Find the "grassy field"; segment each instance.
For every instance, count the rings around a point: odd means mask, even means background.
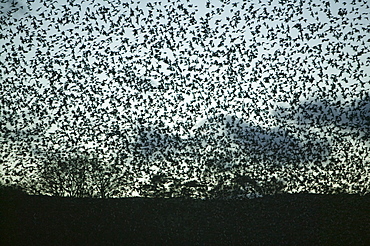
[[[370,196],[342,195],[284,194],[248,200],[201,200],[179,199],[153,199],[137,198],[115,199],[65,198],[41,196],[30,196],[15,192],[1,192],[0,202],[1,226],[0,245],[164,245],[318,245],[366,245],[370,240]]]

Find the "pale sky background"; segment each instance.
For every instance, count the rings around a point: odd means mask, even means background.
[[[214,155],[216,149],[233,157],[228,165],[240,162],[244,157],[240,153],[253,142],[246,132],[255,132],[259,148],[273,156],[294,151],[284,145],[290,143],[303,152],[308,148],[310,152],[297,155],[305,163],[327,162],[332,157],[349,164],[349,159],[357,158],[364,168],[360,174],[367,177],[369,168],[369,126],[370,109],[369,3],[364,1],[223,1],[131,1],[63,1],[36,1],[5,1],[1,2],[0,47],[0,95],[0,140],[3,165],[30,166],[46,152],[86,149],[99,153],[104,161],[116,155],[118,149],[125,148],[128,164],[136,159],[137,143],[153,166],[147,167],[154,172],[163,172],[164,155],[171,155],[171,148],[162,143],[162,139],[180,138],[185,148],[178,151],[185,168],[200,162],[185,157],[183,151],[203,156]],[[198,147],[189,146],[185,142],[195,140],[200,141]],[[270,144],[280,146],[280,150],[272,149]],[[144,134],[147,140],[140,140],[140,134]]]

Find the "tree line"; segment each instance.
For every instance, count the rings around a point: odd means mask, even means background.
[[[255,197],[262,195],[280,193],[284,187],[284,181],[273,178],[269,180],[263,180],[262,176],[258,179],[250,173],[245,172],[245,166],[239,165],[228,167],[213,162],[204,162],[203,166],[194,167],[188,174],[176,176],[170,173],[163,172],[143,173],[137,173],[137,169],[132,168],[126,163],[124,155],[118,155],[108,162],[100,158],[97,154],[76,151],[67,153],[54,153],[46,155],[36,164],[37,180],[24,187],[19,187],[30,194],[70,197],[118,198],[136,195],[141,197],[156,198],[194,198],[213,199]],[[135,165],[142,165],[146,164],[141,162]]]

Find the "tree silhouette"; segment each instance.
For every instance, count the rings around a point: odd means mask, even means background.
[[[42,185],[42,189],[47,193],[57,196],[62,196],[81,197],[85,196],[90,195],[88,190],[87,183],[87,178],[88,160],[86,156],[78,155],[70,153],[66,155],[62,153],[54,153],[48,155],[40,164],[39,168],[40,176],[40,182]]]
[[[122,163],[118,156],[111,164],[100,160],[96,154],[90,154],[78,152],[74,153],[57,153],[49,154],[41,163],[39,167],[40,179],[41,186],[45,193],[48,193],[57,196],[84,197],[98,197],[105,198],[114,196],[120,192],[121,186],[127,185],[127,177],[122,167]]]

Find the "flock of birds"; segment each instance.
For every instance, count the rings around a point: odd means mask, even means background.
[[[369,4],[365,1],[328,1],[302,0],[290,3],[285,1],[210,1],[200,3],[188,0],[144,1],[78,1],[66,0],[20,2],[15,0],[0,3],[0,66],[1,76],[0,127],[2,182],[22,182],[17,175],[37,179],[37,170],[34,165],[45,153],[83,151],[92,151],[109,165],[114,158],[121,157],[133,176],[144,185],[154,174],[206,182],[204,175],[210,180],[216,180],[205,172],[216,166],[226,169],[237,165],[239,171],[262,183],[275,178],[284,182],[286,192],[329,192],[336,189],[351,193],[368,193],[369,189],[370,71]]]

